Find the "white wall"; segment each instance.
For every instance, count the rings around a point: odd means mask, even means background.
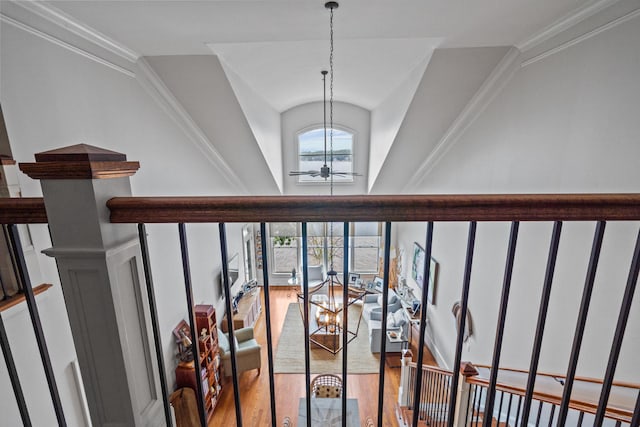
[[[322,128],[323,124],[323,102],[312,102],[292,108],[282,113],[282,150],[284,173],[284,194],[329,195],[329,185],[324,183],[297,183],[297,177],[288,176],[289,171],[298,170],[298,150],[297,135],[302,131],[317,127]],[[354,171],[363,175],[354,177],[354,181],[350,183],[334,183],[334,194],[365,194],[367,190],[368,164],[368,159],[370,147],[370,111],[348,103],[334,102],[334,126],[347,129],[354,132]],[[329,126],[329,108],[327,104],[327,126]]]
[[[282,191],[283,181],[283,173],[281,149],[281,131],[280,114],[263,98],[258,94],[226,64],[221,60],[221,64],[250,127],[274,179],[280,191]]]
[[[421,82],[433,52],[430,52],[419,64],[414,67],[404,81],[389,94],[376,108],[371,111],[371,140],[369,156],[369,174],[368,178],[369,190],[375,181],[387,155],[395,139],[416,91],[418,84]]]
[[[128,154],[128,159],[141,161],[141,169],[131,178],[133,194],[140,195],[224,195],[232,192],[225,178],[176,124],[152,99],[139,82],[124,70],[119,71],[14,26],[3,22],[1,29],[1,64],[0,97],[14,157],[18,162],[31,162],[35,153],[82,142]],[[172,384],[175,347],[171,333],[178,321],[187,315],[177,225],[150,225],[148,229],[151,257],[168,379]],[[70,426],[84,425],[70,368],[75,354],[54,261],[41,255],[42,277],[36,280],[53,283],[54,288],[38,299],[45,332],[67,419]],[[54,418],[43,374],[24,307],[3,314],[30,410],[35,426],[49,426]],[[215,274],[221,269],[217,225],[189,225],[188,231],[195,302],[222,304],[216,294]],[[6,425],[20,424],[5,365],[0,363],[0,412]],[[31,228],[36,253],[50,246],[47,227],[35,226]],[[24,196],[41,196],[40,183],[20,174],[20,183]],[[239,226],[235,226],[238,242],[229,241],[230,253],[241,251]],[[135,64],[129,64],[131,71],[136,72]]]
[[[485,110],[419,184],[407,191],[422,193],[495,193],[638,192],[640,147],[638,140],[640,129],[637,113],[640,109],[640,50],[640,19],[636,18],[520,69]],[[603,377],[639,224],[612,223],[607,228],[578,370],[582,376]],[[564,224],[540,365],[541,370],[565,373],[585,277],[594,225],[585,223]],[[502,365],[527,369],[529,361],[552,224],[522,223],[516,258]],[[475,336],[464,349],[463,360],[490,364],[508,237],[508,224],[479,224],[474,261],[469,306],[473,317]],[[436,306],[429,306],[430,334],[445,362],[452,364],[455,328],[450,306],[460,298],[467,228],[464,224],[436,225],[433,254],[440,264]],[[640,346],[640,313],[637,293],[629,320],[616,379],[638,382],[640,374],[635,363]],[[424,225],[398,226],[398,240],[408,249],[413,241],[424,242]]]
[[[484,81],[508,51],[509,47],[482,47],[470,48],[436,49],[432,55],[400,126],[375,181],[369,185],[371,194],[393,194],[400,191],[418,169],[422,160],[426,158],[436,146],[451,123],[462,110],[471,97],[478,91]],[[376,114],[376,126],[385,121]]]
[[[250,127],[239,103],[217,57],[213,55],[186,55],[184,56],[161,56],[145,58],[172,94],[186,111],[199,128],[205,133],[209,141],[222,156],[247,189],[250,194],[279,194],[280,190]]]

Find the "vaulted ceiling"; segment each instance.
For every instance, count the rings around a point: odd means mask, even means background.
[[[617,0],[486,0],[481,2],[468,0],[342,0],[335,14],[335,100],[355,105],[371,112],[371,133],[365,180],[367,191],[396,192],[403,188],[402,184],[389,184],[390,175],[406,183],[416,179],[409,170],[423,171],[438,146],[438,142],[491,73],[511,46],[522,49],[543,38],[553,36],[557,22],[572,22],[572,18],[607,6]],[[329,67],[329,13],[322,0],[223,0],[113,1],[86,0],[79,1],[21,2],[24,8],[62,25],[76,34],[88,31],[105,46],[112,45],[132,59],[146,57],[158,75],[165,74],[157,67],[173,65],[175,61],[151,60],[155,57],[217,56],[220,64],[206,63],[213,69],[223,67],[252,134],[243,133],[259,158],[257,169],[269,171],[278,190],[283,191],[287,167],[284,144],[277,117],[291,108],[322,99],[320,71]],[[228,139],[208,131],[212,126],[206,115],[199,120],[200,110],[214,111],[215,96],[205,96],[205,88],[213,85],[199,80],[199,88],[191,87],[189,92],[201,95],[189,114],[217,153],[224,157],[225,148],[214,145],[228,143]],[[194,96],[173,92],[187,112]],[[178,74],[169,90],[181,90],[183,74]],[[416,93],[420,93],[419,113],[409,110]],[[199,78],[204,79],[210,70],[206,67],[198,70]],[[412,142],[397,143],[397,135],[403,135]],[[407,121],[413,123],[413,129],[402,129],[401,124]],[[260,112],[268,110],[268,114],[260,114],[253,105],[260,105]],[[233,159],[225,158],[227,165],[233,164]]]
[[[322,99],[317,73],[328,66],[329,13],[324,7],[324,0],[210,0],[206,1],[56,1],[51,3],[57,8],[144,56],[202,54],[218,53],[222,60],[278,111],[306,102]],[[483,1],[417,0],[343,0],[335,13],[336,63],[336,99],[373,110],[434,48],[516,45],[586,2],[577,0],[487,0]]]

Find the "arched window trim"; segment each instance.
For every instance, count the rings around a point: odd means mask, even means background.
[[[294,144],[295,148],[293,161],[294,167],[297,170],[299,166],[300,146],[300,136],[303,134],[313,130],[323,129],[323,124],[321,123],[305,126],[296,132],[294,138]],[[338,123],[334,123],[332,128],[346,132],[352,135],[352,171],[355,171],[356,166],[357,150],[358,132],[354,129]],[[301,181],[299,176],[296,180],[296,184],[301,185],[320,185],[325,186],[330,184],[329,180],[325,181]],[[353,185],[355,182],[355,176],[348,180],[334,180],[334,185]],[[329,150],[329,134],[327,134],[327,145]]]

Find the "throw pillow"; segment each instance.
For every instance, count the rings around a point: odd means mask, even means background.
[[[321,385],[316,388],[316,394],[315,392],[316,397],[325,398],[336,398],[340,397],[341,390],[341,386],[335,386]]]

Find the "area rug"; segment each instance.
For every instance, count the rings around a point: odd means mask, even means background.
[[[282,330],[275,354],[274,373],[305,373],[304,356],[304,332],[300,310],[297,303],[290,303],[284,321]],[[361,320],[358,336],[348,344],[348,359],[347,366],[349,374],[370,374],[379,372],[379,353],[371,354],[369,345],[367,323]],[[341,374],[343,350],[334,355],[324,349],[312,347],[310,353],[311,365],[311,373],[315,374],[322,373],[332,373]],[[355,304],[349,307],[349,318],[350,330],[354,331],[361,311],[361,306]]]

